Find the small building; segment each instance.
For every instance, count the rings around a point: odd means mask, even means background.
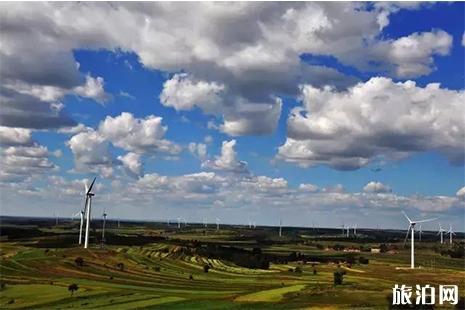
[[[381,251],[381,249],[379,248],[371,248],[370,252],[373,253],[380,253]]]

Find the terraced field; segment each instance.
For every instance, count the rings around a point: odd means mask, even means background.
[[[2,288],[0,292],[0,308],[5,309],[205,309],[299,309],[307,308],[339,309],[387,309],[389,295],[394,284],[459,284],[460,288],[465,288],[465,273],[462,260],[443,257],[427,249],[417,255],[420,263],[435,260],[434,268],[425,267],[417,270],[407,270],[395,269],[408,263],[408,251],[403,251],[397,255],[363,253],[370,259],[370,264],[355,264],[351,266],[341,266],[346,272],[343,285],[333,286],[333,274],[337,267],[334,263],[322,263],[315,266],[298,262],[271,263],[268,270],[241,267],[229,261],[207,257],[187,251],[185,246],[176,245],[168,239],[139,246],[108,245],[104,249],[94,248],[86,250],[75,246],[42,248],[36,246],[40,238],[27,241],[2,241],[1,246],[1,259],[0,270],[2,281]],[[284,253],[294,246],[281,244],[264,247],[262,251]],[[195,232],[170,236],[194,240]],[[224,244],[237,244],[229,239],[232,233],[222,235]],[[68,290],[68,286],[74,283],[80,288],[72,294]],[[321,255],[335,255],[340,253],[319,251]],[[221,243],[220,235],[209,238]],[[210,266],[209,272],[204,272],[204,265]],[[314,254],[318,254],[318,249],[308,250]],[[294,272],[298,266],[301,272]],[[313,267],[318,271],[314,275]]]

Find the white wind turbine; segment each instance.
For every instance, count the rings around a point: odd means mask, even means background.
[[[421,223],[426,222],[433,221],[436,219],[427,219],[419,221],[413,221],[406,215],[404,211],[402,211],[402,212],[405,217],[409,222],[409,226],[407,230],[407,233],[404,240],[404,247],[408,237],[409,231],[411,231],[411,269],[414,269],[414,232],[415,226],[417,223]]]
[[[356,238],[357,232],[357,224],[355,224],[353,228],[354,235]]]
[[[453,232],[451,224],[449,228],[449,229],[446,234],[449,234],[449,240],[451,245],[453,242],[453,237],[451,236],[455,235],[455,232]]]
[[[178,217],[177,219],[178,223],[178,229],[182,228],[181,227],[181,218]]]
[[[282,235],[282,219],[280,219],[279,222],[279,237],[283,236]]]
[[[422,239],[422,225],[419,225],[419,240],[421,243]]]
[[[219,230],[220,229],[220,225],[221,221],[219,218],[216,218],[216,222],[217,228],[215,229]]]
[[[443,233],[447,231],[443,229],[440,223],[439,222],[439,226],[438,235],[440,235],[440,243],[443,244]]]
[[[85,235],[84,248],[88,248],[89,234],[90,227],[91,213],[91,205],[92,197],[95,195],[91,191],[96,179],[95,177],[91,184],[88,188],[87,183],[85,183],[86,201],[86,206],[85,210],[86,214],[86,226]]]
[[[252,224],[254,229],[256,228],[256,222],[254,220]]]

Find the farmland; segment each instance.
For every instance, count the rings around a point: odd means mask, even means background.
[[[418,242],[416,260],[419,269],[408,270],[410,249],[402,247],[404,231],[359,230],[357,236],[342,237],[339,229],[284,228],[282,237],[278,237],[276,228],[268,227],[223,226],[217,231],[212,224],[206,228],[199,224],[190,224],[179,227],[162,223],[121,222],[119,228],[115,221],[109,221],[105,246],[101,245],[99,228],[93,232],[92,247],[86,250],[78,246],[78,223],[63,219],[57,226],[53,220],[39,219],[2,218],[0,308],[5,309],[216,309],[302,309],[306,308],[337,309],[387,309],[394,284],[425,285],[455,284],[460,286],[462,298],[465,285],[465,268],[463,258],[454,258],[446,253],[453,248],[450,244],[438,245],[436,232],[426,232],[422,242]],[[334,285],[333,276],[336,271],[345,271],[342,285]],[[455,249],[462,246],[463,234],[457,234]],[[381,253],[372,253],[372,248],[379,249],[381,245],[387,248]],[[71,284],[76,284],[77,290],[69,290]]]

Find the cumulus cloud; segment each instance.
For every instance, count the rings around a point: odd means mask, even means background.
[[[57,169],[58,167],[49,160],[49,157],[53,155],[49,151],[47,147],[34,143],[29,146],[10,146],[1,150],[0,153],[0,158],[2,162],[0,170],[0,181],[7,182],[20,182],[32,177],[45,174]]]
[[[18,128],[14,128],[10,127],[0,126],[0,145],[28,145],[32,143],[31,129]]]
[[[196,106],[202,109],[203,111],[214,114],[220,112],[221,102],[221,94],[224,90],[224,85],[213,82],[199,81],[194,80],[186,74],[176,74],[164,83],[160,98],[161,103],[166,106],[175,108],[177,110],[190,110]]]
[[[429,84],[423,88],[411,81],[395,83],[391,79],[377,77],[341,92],[329,87],[319,89],[308,85],[302,87],[303,106],[292,109],[288,122],[288,139],[278,150],[278,158],[304,166],[323,164],[343,170],[360,168],[377,158],[395,159],[404,158],[414,153],[426,151],[437,151],[443,154],[454,164],[462,164],[464,159],[465,126],[462,117],[465,99],[464,92],[440,88],[440,84]]]
[[[41,100],[40,98],[30,94],[22,93],[8,87],[0,86],[0,125],[10,127],[18,127],[36,129],[45,129],[52,128],[67,127],[76,125],[75,121],[63,112],[63,105],[58,102],[49,102]]]
[[[246,162],[238,160],[237,153],[234,148],[236,144],[236,140],[233,140],[227,141],[223,141],[221,150],[221,154],[213,160],[209,160],[203,163],[202,167],[210,169],[239,173],[248,173],[247,164]]]
[[[167,126],[162,126],[162,118],[151,115],[143,119],[137,119],[130,113],[124,112],[120,115],[115,117],[107,116],[100,124],[98,128],[98,133],[104,138],[110,141],[116,146],[126,150],[138,153],[153,152],[160,152],[174,155],[179,153],[181,150],[180,146],[163,138],[167,130]]]
[[[96,130],[83,126],[78,126],[61,130],[62,133],[78,133],[71,137],[67,144],[70,148],[74,156],[76,169],[78,171],[88,171],[97,172],[109,177],[113,176],[114,171],[112,167],[122,164],[128,174],[132,176],[141,176],[142,170],[141,155],[146,154],[152,155],[157,154],[177,155],[182,150],[180,146],[164,138],[168,127],[162,125],[162,118],[150,115],[142,119],[136,118],[130,113],[124,112],[115,117],[108,116],[101,122]],[[115,158],[110,151],[110,145],[120,148],[129,152],[126,155]]]
[[[85,172],[89,171],[102,174],[108,177],[113,175],[113,167],[114,159],[109,150],[109,142],[97,132],[93,130],[90,131],[79,133],[71,137],[67,144],[71,150],[74,156],[75,166],[76,171],[80,171]]]
[[[2,81],[27,84],[32,88],[45,87],[37,95],[44,99],[59,98],[59,88],[104,102],[107,98],[103,90],[103,79],[82,75],[72,53],[79,49],[119,49],[136,53],[143,67],[174,73],[166,83],[160,97],[162,104],[181,110],[189,110],[196,106],[206,113],[224,118],[223,124],[217,127],[229,135],[268,134],[274,130],[281,110],[277,98],[285,96],[298,96],[300,84],[310,84],[317,87],[331,85],[340,89],[354,84],[357,80],[334,69],[315,64],[310,65],[300,59],[303,54],[333,56],[342,63],[372,72],[377,70],[402,77],[426,74],[434,69],[433,56],[448,54],[449,35],[439,30],[382,41],[380,35],[382,28],[389,23],[389,16],[401,9],[412,9],[418,5],[376,5],[371,7],[365,4],[348,2],[335,5],[316,2],[288,3],[192,3],[188,4],[164,3],[113,4],[103,3],[72,3],[61,5],[52,3],[22,4],[3,4],[0,17],[1,23],[0,60],[2,64]]]
[[[189,151],[195,156],[199,158],[202,161],[206,160],[207,156],[207,148],[206,144],[202,143],[198,143],[190,142],[188,146]]]
[[[465,186],[461,188],[457,191],[456,196],[461,199],[465,199]]]
[[[142,172],[142,164],[140,159],[140,155],[132,152],[130,152],[123,156],[118,156],[117,159],[121,161],[128,174],[134,177],[138,177],[141,176]]]
[[[448,55],[452,45],[452,36],[441,30],[436,30],[432,32],[416,33],[400,38],[391,42],[387,43],[389,47],[387,49],[381,43],[379,47],[380,56],[384,59],[387,58],[392,64],[396,76],[403,78],[415,77],[429,74],[434,68],[433,56],[437,55],[442,56]]]
[[[74,88],[74,93],[82,97],[94,99],[96,101],[100,103],[104,103],[109,99],[109,95],[105,92],[104,87],[104,79],[101,77],[94,78],[87,74],[85,84],[81,86]]]
[[[299,185],[299,189],[300,191],[313,192],[317,192],[318,190],[318,186],[311,184],[307,183],[303,183]]]
[[[377,182],[371,181],[364,186],[363,191],[366,193],[387,193],[391,192],[391,188],[390,187],[385,185],[380,182]]]

